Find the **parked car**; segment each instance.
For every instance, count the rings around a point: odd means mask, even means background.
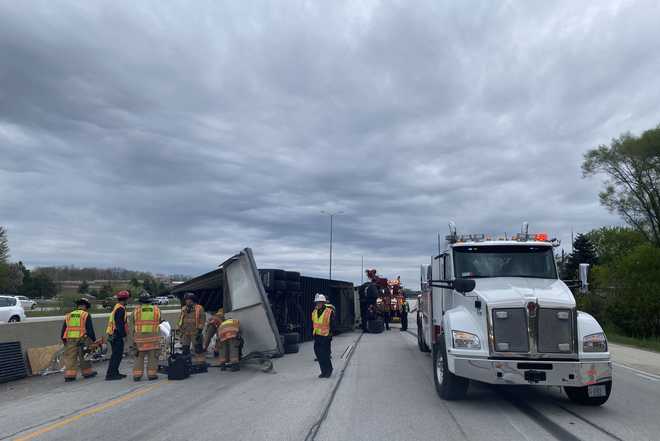
[[[37,306],[37,302],[33,300],[32,300],[25,296],[14,296],[20,303],[24,310],[28,310],[29,309],[31,310],[36,308]]]
[[[19,301],[15,297],[11,296],[0,296],[0,322],[18,322],[26,320],[25,312]]]
[[[168,297],[164,296],[159,296],[154,299],[153,303],[157,305],[165,305],[169,304],[169,300]]]

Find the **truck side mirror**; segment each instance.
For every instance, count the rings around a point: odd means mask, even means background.
[[[468,279],[458,278],[452,282],[453,286],[453,289],[463,294],[473,291],[477,283],[472,279]]]
[[[579,272],[578,277],[580,285],[579,289],[580,293],[585,294],[588,292],[588,287],[589,285],[588,280],[589,264],[585,263],[579,263]]]

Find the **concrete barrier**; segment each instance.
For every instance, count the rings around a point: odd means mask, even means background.
[[[58,317],[45,317],[30,319],[29,317],[25,322],[6,324],[0,324],[0,342],[12,342],[17,341],[21,343],[24,352],[29,348],[38,348],[61,343],[61,330],[64,318],[62,315]],[[108,320],[109,313],[92,315],[95,333],[98,338],[104,335]],[[161,317],[169,322],[174,328],[178,319],[180,311],[176,310],[161,310]]]

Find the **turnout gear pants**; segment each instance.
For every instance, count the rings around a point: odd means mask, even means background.
[[[319,364],[321,370],[321,374],[328,376],[332,373],[333,368],[330,356],[331,356],[331,337],[317,336],[314,339],[314,351]]]
[[[77,376],[77,370],[79,368],[83,377],[89,377],[93,372],[91,362],[84,359],[84,355],[82,349],[85,343],[92,344],[91,340],[85,337],[81,339],[67,339],[65,343],[63,357],[65,366],[64,377],[75,379]]]
[[[138,351],[135,360],[132,374],[134,379],[140,379],[143,377],[145,360],[146,358],[147,364],[147,378],[152,379],[157,378],[158,364],[158,357],[157,350],[151,350],[147,351]]]
[[[111,377],[119,375],[119,367],[121,362],[123,358],[124,346],[124,338],[114,337],[111,342],[111,350],[112,348],[111,357],[108,366],[106,377]]]
[[[240,360],[240,340],[236,338],[232,338],[227,340],[223,342],[219,342],[219,344],[217,347],[219,355],[218,359],[221,364],[228,363],[234,365],[238,364]]]
[[[192,362],[194,364],[205,364],[205,356],[202,345],[202,335],[198,331],[193,334],[187,333],[182,333],[180,341],[184,354],[193,353]]]

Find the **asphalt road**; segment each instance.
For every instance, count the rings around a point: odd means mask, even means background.
[[[180,382],[160,381],[135,383],[131,381],[106,382],[100,377],[64,385],[61,374],[0,385],[0,440],[219,440],[505,440],[660,440],[660,377],[645,369],[656,361],[652,355],[634,352],[635,366],[625,367],[615,354],[615,387],[609,402],[600,408],[587,408],[573,405],[555,388],[497,388],[479,384],[471,385],[467,400],[459,402],[444,402],[437,397],[433,386],[430,357],[418,351],[414,335],[395,329],[378,335],[353,333],[336,337],[333,343],[334,376],[330,380],[318,379],[311,343],[302,344],[300,353],[276,360],[274,373],[264,373],[255,367],[246,367],[239,373],[222,372],[216,369]],[[128,374],[131,364],[130,359],[122,369]]]

